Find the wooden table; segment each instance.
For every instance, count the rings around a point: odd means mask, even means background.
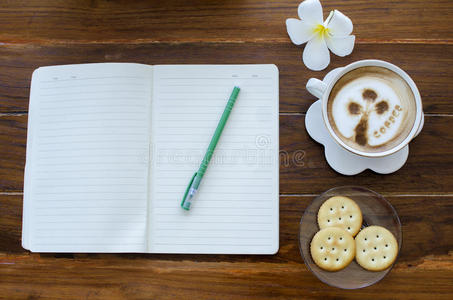
[[[380,0],[323,1],[325,15],[335,7],[353,19],[357,40],[353,54],[344,58],[333,56],[331,64],[325,71],[311,72],[301,62],[302,48],[292,45],[286,33],[285,18],[297,16],[298,1],[228,0],[196,1],[75,1],[52,0],[0,2],[0,296],[7,298],[89,298],[204,299],[231,298],[254,299],[277,298],[388,298],[453,299],[453,21],[453,0]],[[274,256],[103,254],[47,254],[31,253],[21,248],[21,221],[29,88],[32,70],[42,65],[96,62],[104,61],[135,62],[148,64],[193,63],[275,63],[280,70],[280,149],[293,157],[299,154],[299,163],[282,161],[280,171],[280,251]],[[304,127],[305,113],[314,99],[304,88],[307,78],[324,76],[331,69],[364,58],[384,59],[398,65],[409,73],[418,85],[424,102],[425,126],[421,134],[410,146],[410,156],[405,166],[394,174],[383,176],[369,171],[350,177],[339,175],[329,168],[324,158],[322,146],[310,139]],[[303,263],[298,248],[298,228],[300,217],[312,199],[329,188],[350,184],[365,186],[384,195],[397,209],[403,225],[403,243],[400,258],[391,273],[376,285],[359,290],[348,291],[330,287],[322,283],[310,273]]]

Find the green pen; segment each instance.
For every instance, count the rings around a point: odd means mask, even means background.
[[[222,115],[212,138],[205,155],[198,170],[192,177],[183,197],[183,199],[181,203],[181,207],[186,210],[189,210],[191,206],[192,200],[198,189],[202,179],[206,171],[215,149],[219,139],[227,121],[233,107],[236,101],[240,88],[235,86],[232,92]]]

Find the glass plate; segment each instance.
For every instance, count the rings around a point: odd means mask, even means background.
[[[299,246],[301,254],[308,269],[323,282],[332,286],[345,289],[356,289],[369,286],[379,281],[389,273],[394,264],[385,270],[377,272],[365,270],[354,260],[345,268],[339,271],[334,272],[326,271],[318,267],[312,259],[310,252],[310,244],[313,237],[319,230],[317,222],[317,214],[322,203],[331,197],[336,196],[347,196],[356,202],[359,206],[363,215],[363,220],[362,229],[367,226],[376,225],[384,227],[390,231],[395,237],[398,243],[399,250],[398,257],[401,249],[402,239],[401,224],[398,216],[394,208],[384,197],[377,193],[366,188],[353,186],[344,186],[330,189],[314,199],[305,211],[301,219],[299,233]]]

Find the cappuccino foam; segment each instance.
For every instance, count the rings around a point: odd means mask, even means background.
[[[351,147],[360,151],[369,152],[382,152],[397,146],[407,137],[411,130],[415,121],[416,109],[415,97],[406,81],[394,72],[386,68],[370,66],[355,69],[347,73],[337,81],[331,92],[329,97],[327,110],[329,122],[335,133],[341,140]]]

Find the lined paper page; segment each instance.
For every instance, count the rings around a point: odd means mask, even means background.
[[[150,252],[165,253],[185,253],[268,254],[275,253],[278,248],[278,101],[278,71],[274,65],[238,65],[234,66],[220,65],[155,66],[152,115],[152,142],[153,160],[150,197]],[[192,176],[199,166],[232,90],[235,84],[242,88],[190,211],[186,212],[180,206],[184,192]]]
[[[145,252],[147,247],[147,197],[149,157],[149,137],[152,70],[150,66],[135,64],[85,64],[39,68],[33,75],[30,107],[24,204],[24,246],[35,252]]]

